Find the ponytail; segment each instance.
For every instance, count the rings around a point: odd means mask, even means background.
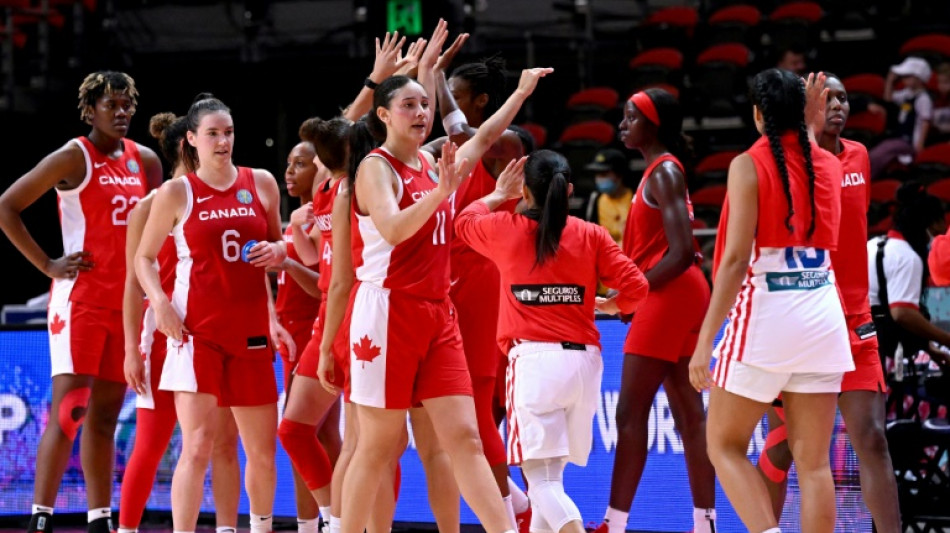
[[[525,211],[524,215],[539,222],[535,240],[535,266],[541,265],[548,259],[557,253],[562,233],[566,225],[569,212],[568,197],[571,170],[564,156],[550,150],[539,150],[530,154],[525,165],[525,183],[532,194],[535,205]]]

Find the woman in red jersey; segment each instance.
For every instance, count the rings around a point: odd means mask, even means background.
[[[632,313],[648,291],[647,280],[602,227],[568,216],[568,199],[571,193],[570,169],[563,155],[543,149],[509,166],[498,181],[495,191],[470,205],[459,215],[455,226],[459,238],[493,261],[500,271],[502,296],[497,341],[508,356],[509,463],[520,465],[527,480],[532,509],[530,530],[581,533],[585,531],[579,511],[564,491],[563,472],[567,462],[585,466],[592,443],[592,421],[599,402],[602,367],[598,333],[594,320],[595,295],[600,280],[620,291],[610,302],[612,312]],[[520,213],[491,213],[501,205],[524,195],[525,209]]]
[[[161,460],[167,449],[177,421],[173,393],[158,389],[166,353],[166,337],[156,329],[154,312],[144,306],[144,293],[132,268],[127,268],[123,308],[126,356],[124,365],[126,380],[137,395],[136,406],[135,444],[122,479],[119,522],[119,533],[131,533],[137,530]],[[237,450],[237,428],[229,409],[218,408],[218,425],[212,461],[212,486],[215,494],[216,533],[236,533],[240,491],[240,469]],[[158,141],[163,154],[173,168],[170,175],[174,178],[190,172],[181,156],[181,148],[187,129],[185,118],[162,112],[150,119],[150,132]],[[154,190],[134,206],[129,215],[126,250],[127,264],[132,265],[155,195]],[[163,290],[171,295],[177,259],[173,239],[167,238],[159,253],[159,268]]]
[[[850,113],[848,93],[838,77],[826,72],[825,86],[828,90],[825,119],[817,134],[819,147],[837,156],[842,165],[841,222],[838,249],[830,254],[840,289],[849,332],[851,351],[856,369],[844,375],[838,405],[847,428],[850,441],[858,457],[862,495],[871,513],[876,531],[883,533],[901,532],[896,482],[885,436],[885,419],[886,387],[869,302],[869,275],[867,247],[867,212],[870,201],[870,166],[867,149],[860,143],[840,137]],[[757,465],[769,490],[776,519],[780,519],[785,501],[787,485],[787,473],[792,463],[784,422],[784,407],[777,406],[769,410],[769,433]]]
[[[214,411],[220,405],[231,407],[247,457],[245,486],[250,499],[251,531],[270,532],[276,475],[274,464],[277,418],[268,287],[263,267],[276,266],[286,257],[279,219],[279,193],[275,179],[268,171],[233,166],[234,127],[229,108],[209,95],[200,95],[188,110],[185,155],[198,170],[166,184],[157,194],[135,260],[136,272],[154,310],[158,329],[168,337],[166,362],[159,388],[173,391],[183,435],[182,451],[172,482],[172,508],[175,531],[194,531],[200,506],[204,474],[209,461],[215,437]],[[179,260],[171,299],[163,292],[154,262],[163,243],[170,232],[174,238]]]
[[[493,296],[498,294],[499,280],[497,267],[459,239],[454,239],[451,246],[451,283],[450,296],[458,314],[458,322],[472,383],[479,432],[486,458],[489,462],[512,521],[526,531],[530,506],[524,494],[509,478],[504,445],[495,422],[493,407],[499,363],[503,356],[494,341],[498,319],[498,303]],[[503,104],[505,96],[505,79],[504,60],[498,56],[456,67],[447,81],[445,71],[469,35],[462,33],[440,58],[436,66],[438,101],[445,131],[449,135],[440,142],[448,140],[460,145],[475,135],[477,128]],[[478,162],[454,195],[453,209],[456,214],[473,202],[494,190],[497,178],[509,162],[524,155],[522,144],[516,132],[507,129]],[[516,201],[507,202],[502,208],[513,212]],[[441,143],[435,141],[433,148]]]
[[[377,473],[392,454],[408,408],[420,403],[427,409],[441,444],[451,456],[455,475],[464,496],[490,533],[512,530],[479,443],[471,394],[471,384],[460,343],[454,310],[449,301],[449,244],[452,236],[451,213],[447,200],[483,153],[501,134],[548,68],[524,71],[519,87],[502,108],[460,150],[460,163],[456,165],[454,144],[444,145],[437,175],[431,156],[419,151],[431,128],[432,113],[428,95],[434,93],[433,69],[447,34],[442,21],[418,64],[421,84],[402,76],[391,77],[376,87],[373,110],[368,116],[368,130],[358,122],[356,134],[372,135],[384,143],[363,160],[356,175],[352,177],[355,269],[359,284],[351,301],[349,398],[356,405],[360,423],[360,438],[343,486],[342,532],[361,532],[366,521],[366,510],[358,499],[376,492],[372,485]],[[355,159],[366,153],[350,152]]]
[[[723,489],[749,531],[774,533],[779,530],[764,482],[746,456],[750,436],[774,399],[781,393],[785,409],[789,445],[796,460],[802,496],[801,521],[803,531],[832,532],[835,525],[835,499],[828,452],[843,373],[854,369],[845,321],[829,254],[837,249],[841,208],[841,164],[836,157],[816,146],[810,124],[825,122],[824,75],[810,76],[807,84],[790,72],[771,68],[755,76],[751,92],[756,127],[763,136],[749,149],[731,162],[728,179],[729,212],[720,222],[721,253],[716,258],[715,288],[690,367],[690,381],[698,390],[712,386],[709,364],[714,351],[717,361],[708,410],[707,436],[709,453]],[[713,349],[713,339],[727,315],[730,319],[721,342]]]
[[[699,265],[698,249],[692,234],[692,208],[687,191],[685,171],[682,162],[689,150],[682,132],[682,110],[674,96],[661,89],[649,89],[635,94],[625,103],[619,137],[626,147],[640,151],[647,165],[632,204],[623,238],[623,249],[644,273],[650,284],[650,294],[634,315],[624,346],[624,359],[616,418],[618,434],[608,508],[598,533],[621,533],[626,529],[628,516],[647,458],[649,437],[648,424],[655,395],[663,383],[677,430],[682,438],[694,507],[692,513],[695,533],[711,533],[715,527],[715,475],[706,453],[704,408],[701,396],[689,384],[688,365],[709,299],[709,287]]]
[[[293,335],[298,354],[302,352],[312,337],[315,321],[321,305],[321,290],[318,286],[320,276],[315,269],[318,262],[302,258],[304,254],[295,243],[295,235],[302,233],[300,224],[294,224],[293,217],[284,234],[288,256],[281,265],[278,275],[278,288],[275,307],[280,323]],[[315,148],[304,122],[299,131],[302,141],[293,147],[288,157],[285,179],[289,196],[300,198],[304,212],[312,212],[315,185],[324,181],[327,173],[318,167]],[[298,530],[302,533],[316,533],[318,526],[318,511],[325,521],[329,522],[329,506],[320,509],[319,502],[311,492],[309,484],[295,464],[293,468]],[[341,445],[339,430],[339,408],[337,404],[336,409],[328,409],[325,420],[318,420],[310,435],[300,437],[308,442],[318,442],[324,457],[332,464],[338,456]],[[283,361],[285,393],[289,399],[295,366],[301,357],[295,357],[292,361],[286,347],[282,345],[278,347]],[[313,458],[317,454],[307,454]],[[283,420],[287,420],[285,411]]]
[[[126,389],[123,368],[124,347],[121,310],[126,265],[124,255],[128,213],[131,207],[162,181],[161,163],[154,151],[125,138],[137,104],[138,91],[132,78],[122,72],[102,71],[87,75],[79,89],[80,118],[93,128],[87,136],[75,138],[49,155],[0,195],[0,227],[9,239],[36,268],[52,279],[49,308],[49,330],[53,385],[48,421],[37,449],[33,507],[28,531],[50,531],[56,496],[79,430],[83,425],[80,452],[89,509],[89,532],[106,533],[111,530],[111,501],[114,463],[114,432]],[[47,256],[31,235],[21,216],[22,212],[52,188],[56,190],[62,227],[64,256],[55,259]]]

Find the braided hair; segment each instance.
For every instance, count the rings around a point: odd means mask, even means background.
[[[800,78],[791,72],[775,68],[769,68],[756,75],[752,82],[751,101],[762,113],[765,125],[765,133],[768,139],[772,154],[780,174],[784,194],[789,207],[784,223],[790,232],[795,231],[790,221],[795,213],[791,195],[789,178],[785,153],[781,143],[781,134],[792,131],[797,131],[798,142],[802,149],[808,181],[811,215],[807,236],[811,238],[815,229],[815,201],[814,194],[816,178],[804,112],[806,99],[804,84]]]
[[[463,79],[468,82],[471,94],[473,98],[483,94],[488,94],[488,100],[484,109],[484,117],[490,117],[505,102],[505,60],[497,54],[476,62],[461,65],[453,71],[451,77]]]

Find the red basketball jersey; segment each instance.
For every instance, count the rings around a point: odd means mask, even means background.
[[[278,287],[275,306],[275,310],[282,319],[287,318],[297,319],[305,321],[312,321],[316,316],[321,301],[320,297],[314,297],[307,293],[291,275],[282,269],[277,276]],[[298,262],[303,263],[293,244],[292,228],[288,226],[283,235],[288,257]]]
[[[453,217],[459,213],[473,202],[486,196],[496,189],[496,180],[488,171],[480,159],[468,178],[463,181],[453,198]],[[475,251],[461,239],[453,239],[451,243],[451,271],[453,279],[457,279],[464,275],[466,270],[476,270],[482,264],[492,264],[490,260]],[[513,212],[519,200],[512,200],[498,207],[495,212]]]
[[[73,140],[83,151],[86,168],[85,178],[77,188],[70,190],[57,190],[58,202],[63,238],[64,256],[79,251],[88,251],[95,265],[91,270],[79,272],[75,278],[53,280],[50,301],[50,306],[63,306],[68,301],[76,301],[113,309],[121,309],[126,269],[125,252],[128,212],[148,191],[144,167],[136,143],[122,138],[123,152],[119,158],[113,159],[98,150],[88,138],[80,137]]]
[[[411,237],[396,245],[386,242],[369,216],[353,211],[352,226],[356,231],[352,231],[354,262],[357,279],[362,282],[409,293],[419,298],[434,300],[441,300],[447,297],[450,284],[449,275],[450,252],[449,247],[452,237],[452,223],[451,208],[448,201],[444,201],[425,224]],[[387,161],[397,176],[398,188],[396,199],[401,210],[411,206],[432,192],[436,187],[438,176],[420,152],[421,169],[411,169],[382,148],[377,148],[366,157],[379,157]]]
[[[332,211],[336,198],[344,184],[344,180],[340,179],[331,186],[331,180],[327,180],[319,188],[313,202],[315,225],[319,229],[321,236],[319,245],[320,257],[319,267],[320,271],[319,288],[325,294],[329,290],[332,271]]]
[[[258,195],[252,169],[239,167],[237,180],[225,190],[213,189],[193,173],[187,175],[188,204],[181,221],[173,228],[178,260],[172,303],[191,335],[220,346],[231,354],[242,354],[248,348],[267,347],[269,335],[269,316],[265,272],[242,259],[242,248],[250,241],[266,241],[268,236],[266,214]],[[261,350],[271,357],[272,350]]]
[[[790,222],[792,230],[787,227],[785,221],[790,209],[784,191],[781,177],[766,136],[761,136],[747,152],[754,162],[758,177],[758,219],[755,241],[757,247],[781,248],[795,246],[806,246],[834,251],[837,247],[841,214],[841,184],[842,168],[838,158],[811,142],[811,153],[816,180],[814,185],[815,229],[810,238],[807,234],[812,218],[808,178],[803,154],[796,132],[787,132],[780,137],[789,178],[789,188],[794,212]]]
[[[596,292],[599,280],[619,290],[617,303],[624,312],[634,312],[639,301],[646,297],[649,289],[646,279],[634,263],[626,257],[603,227],[570,216],[561,235],[557,252],[540,265],[536,265],[536,248],[535,239],[538,223],[520,214],[506,213],[491,213],[484,202],[475,202],[459,215],[457,229],[460,238],[497,265],[501,279],[500,302],[497,337],[501,349],[507,354],[514,341],[567,342],[598,345],[600,336],[594,321],[594,308]]]
[[[623,235],[623,250],[637,265],[641,269],[645,272],[654,267],[668,251],[669,245],[663,224],[662,215],[658,205],[651,205],[646,198],[645,190],[655,169],[662,163],[666,161],[672,161],[685,174],[683,166],[677,158],[668,153],[657,158],[645,171],[633,199]],[[693,208],[687,191],[685,197],[690,220],[693,220]],[[694,240],[694,249],[699,249]]]
[[[843,173],[841,183],[841,218],[837,251],[831,253],[831,258],[840,290],[846,314],[861,314],[870,312],[868,275],[867,234],[867,211],[870,204],[870,165],[867,149],[860,143],[841,138],[842,150],[837,156],[842,166]]]

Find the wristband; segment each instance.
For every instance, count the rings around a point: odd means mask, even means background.
[[[458,108],[444,117],[442,121],[443,127],[447,135],[451,136],[459,133],[463,131],[464,127],[468,125],[465,115]]]
[[[368,77],[364,79],[363,85],[366,87],[372,90],[374,90],[378,87],[378,83],[375,82]]]

